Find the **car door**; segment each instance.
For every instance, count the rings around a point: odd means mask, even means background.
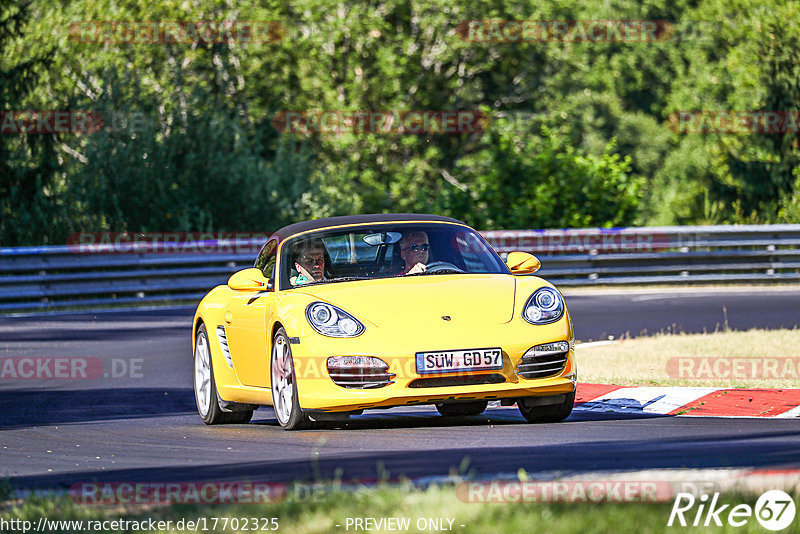
[[[269,335],[267,329],[268,314],[274,299],[274,270],[276,259],[277,240],[271,240],[262,249],[255,266],[263,271],[265,276],[272,281],[272,289],[261,291],[240,291],[228,301],[225,317],[227,341],[236,374],[244,386],[269,387]]]

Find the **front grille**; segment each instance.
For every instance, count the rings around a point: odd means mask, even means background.
[[[473,375],[465,376],[443,377],[421,378],[411,381],[408,386],[410,388],[421,388],[444,387],[491,384],[504,383],[506,380],[502,374],[492,373],[493,374]]]
[[[520,363],[517,367],[517,374],[527,379],[541,378],[551,376],[562,372],[565,367],[567,360],[568,352],[561,352],[559,353],[554,353],[523,357]]]
[[[392,379],[397,375],[379,370],[381,369],[358,367],[341,367],[343,368],[329,369],[329,374],[334,383],[342,387],[356,389],[368,389],[379,388],[394,383]]]

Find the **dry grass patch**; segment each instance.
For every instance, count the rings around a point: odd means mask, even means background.
[[[576,350],[579,377],[582,382],[627,385],[694,386],[737,387],[800,388],[800,330],[754,330],[742,332],[722,332],[707,334],[664,334],[627,340],[608,345],[580,347]]]

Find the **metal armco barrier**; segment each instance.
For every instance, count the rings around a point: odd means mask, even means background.
[[[537,274],[560,286],[611,285],[662,283],[771,282],[800,280],[800,229],[799,225],[752,225],[496,231],[481,232],[501,256],[516,250],[534,253],[541,261],[542,267]],[[98,246],[89,252],[76,245],[40,247],[0,248],[0,312],[57,310],[67,308],[127,305],[142,303],[160,304],[197,301],[214,286],[225,283],[233,272],[253,265],[260,241],[213,242],[199,253],[196,243],[190,244],[191,249],[180,252],[180,246],[171,246],[170,252],[137,249],[115,253]]]
[[[498,253],[504,254],[516,250],[531,252],[541,260],[542,268],[537,274],[560,286],[645,284],[658,283],[770,282],[800,280],[800,224],[786,225],[748,225],[659,227],[510,231],[491,231],[482,233]]]

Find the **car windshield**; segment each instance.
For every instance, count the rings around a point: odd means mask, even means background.
[[[375,224],[313,232],[288,240],[282,249],[281,288],[292,288],[306,285],[403,276],[423,276],[439,274],[466,274],[509,273],[508,269],[490,246],[473,230],[463,226],[448,224],[396,224]]]

